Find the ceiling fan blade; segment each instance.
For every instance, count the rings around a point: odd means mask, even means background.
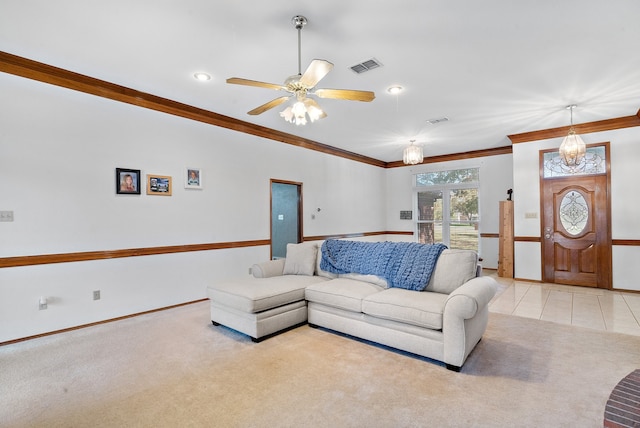
[[[333,67],[332,63],[325,60],[314,59],[301,77],[299,82],[308,88],[312,88],[324,77],[331,71]]]
[[[248,112],[249,115],[258,115],[285,102],[291,97],[288,96],[284,96],[275,99],[264,104]]]
[[[372,101],[375,97],[374,92],[368,91],[351,90],[339,89],[318,89],[314,91],[315,95],[321,98],[326,98],[348,100],[352,100],[368,102]]]
[[[225,81],[230,84],[236,84],[250,86],[260,87],[269,89],[280,90],[287,90],[284,86],[276,84],[269,83],[251,80],[241,78],[233,77],[234,78],[229,78]]]

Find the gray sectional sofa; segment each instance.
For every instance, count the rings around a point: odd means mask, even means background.
[[[322,242],[307,242],[300,244],[288,244],[286,259],[268,261],[252,266],[252,277],[220,282],[209,286],[208,293],[211,305],[211,318],[214,325],[221,324],[246,334],[258,341],[276,333],[308,322],[312,326],[318,326],[443,362],[449,369],[458,371],[481,338],[487,326],[489,302],[495,294],[497,284],[493,278],[480,276],[477,252],[467,250],[444,250],[439,256],[424,291],[418,291],[388,286],[387,279],[376,275],[356,273],[334,273],[321,269]]]

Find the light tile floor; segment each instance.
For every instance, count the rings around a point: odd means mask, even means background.
[[[484,275],[495,277],[499,284],[499,288],[497,293],[490,303],[489,308],[490,312],[506,314],[549,321],[605,331],[609,331],[640,336],[640,293],[635,293],[553,284],[518,281],[511,279],[498,277],[495,271],[485,271]]]

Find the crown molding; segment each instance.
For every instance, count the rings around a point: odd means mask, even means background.
[[[32,60],[0,51],[0,71],[10,74],[125,103],[248,134],[371,165],[384,168],[407,167],[402,161],[387,162],[279,131],[157,96]],[[626,128],[640,125],[640,109],[636,115],[575,125],[574,129],[581,134]],[[511,146],[494,148],[424,158],[423,164],[513,153]],[[508,136],[513,144],[566,136],[570,126],[556,128],[511,135]]]
[[[621,129],[631,127],[640,126],[640,109],[636,115],[604,120],[573,125],[574,130],[579,134],[584,134]],[[507,136],[513,144],[535,141],[553,138],[563,137],[567,135],[571,126],[561,127],[510,135]]]
[[[192,106],[91,77],[0,51],[0,71],[26,78],[137,106],[236,131],[324,153],[379,167],[386,167],[386,162],[324,144],[311,140],[244,121]]]
[[[386,163],[386,168],[408,167],[412,167],[424,164],[435,163],[481,157],[493,156],[512,153],[512,146],[504,146],[502,147],[471,151],[437,156],[425,157],[422,163],[417,165],[407,165],[402,162],[404,161],[396,161]]]

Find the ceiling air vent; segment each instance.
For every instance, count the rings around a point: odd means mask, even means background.
[[[450,121],[448,117],[441,117],[443,118],[425,120],[427,121],[426,122],[433,125],[434,124]]]
[[[352,71],[353,71],[358,74],[360,74],[375,68],[381,67],[382,65],[381,63],[374,58],[368,60],[350,67]]]

